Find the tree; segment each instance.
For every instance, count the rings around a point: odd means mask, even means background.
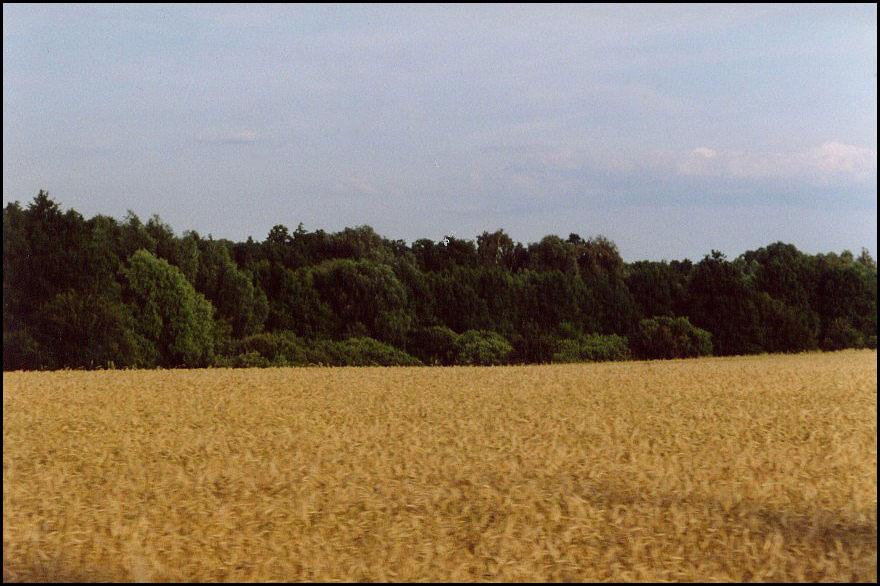
[[[569,243],[554,235],[547,235],[540,242],[531,244],[528,249],[532,269],[536,271],[558,271],[564,274],[576,275],[578,270],[575,247]]]
[[[852,326],[847,318],[843,317],[837,317],[828,326],[821,345],[822,349],[828,351],[839,350],[847,348],[859,348],[865,346],[865,341],[863,336],[857,329]]]
[[[533,271],[524,271],[519,276],[519,320],[533,323],[542,330],[553,333],[562,322],[582,323],[580,296],[585,292],[582,283],[571,273],[566,274],[558,270],[537,272]]]
[[[550,363],[557,348],[557,340],[554,332],[544,328],[528,316],[524,316],[523,320],[518,326],[516,332],[512,335],[511,340],[514,350],[514,357],[517,362],[528,363]]]
[[[202,367],[210,364],[214,353],[213,308],[209,301],[190,284],[180,270],[163,259],[158,258],[148,251],[142,249],[133,253],[122,273],[126,282],[125,297],[134,317],[136,332],[145,343],[141,354],[152,358],[152,363],[167,367],[183,366],[190,367]]]
[[[591,238],[586,241],[581,240],[578,235],[574,234],[569,237],[574,244],[576,258],[582,277],[586,279],[590,276],[596,276],[600,275],[622,277],[623,275],[624,264],[615,243],[609,239],[601,235]]]
[[[149,251],[155,256],[157,252],[157,245],[156,241],[139,218],[132,210],[128,210],[123,223],[121,224],[119,234],[119,254],[120,258],[128,259],[135,251],[142,249]]]
[[[20,317],[27,319],[43,305],[59,293],[69,289],[86,291],[95,280],[95,268],[89,245],[90,235],[88,227],[80,214],[73,210],[62,212],[58,204],[49,198],[48,193],[41,190],[24,212],[18,206],[8,206],[4,212],[4,307],[8,301]]]
[[[758,321],[758,315],[752,294],[736,267],[720,252],[714,250],[694,267],[688,286],[688,315],[690,322],[696,326],[711,332],[715,353],[719,355],[731,355],[755,353],[762,351],[761,333]]]
[[[876,273],[877,266],[876,262],[872,257],[869,252],[866,248],[862,247],[861,252],[859,256],[855,262],[869,270],[873,269]]]
[[[174,246],[173,254],[170,262],[179,268],[183,273],[189,282],[195,285],[197,279],[199,268],[200,246],[201,240],[197,232],[193,231],[186,231],[182,238],[176,239]]]
[[[486,301],[478,294],[479,280],[479,273],[475,266],[455,266],[433,275],[432,284],[432,295],[435,301],[437,317],[440,323],[456,331],[486,328],[490,327],[490,318],[489,311]]]
[[[42,189],[29,205],[7,204],[3,216],[3,316],[4,368],[31,368],[208,365],[219,351],[218,364],[340,363],[413,360],[388,350],[389,343],[430,363],[549,362],[553,360],[592,360],[625,356],[628,339],[643,357],[705,354],[709,333],[715,354],[793,351],[877,345],[877,266],[868,251],[808,255],[781,241],[742,255],[732,262],[715,250],[696,265],[689,261],[623,263],[616,245],[605,237],[547,236],[525,248],[501,230],[481,233],[474,241],[449,236],[440,241],[418,240],[411,246],[382,237],[367,225],[330,233],[275,225],[263,242],[204,239],[191,230],[179,237],[155,214],[144,224],[131,210],[122,221],[100,215],[86,221],[75,210],[64,210]]]
[[[818,315],[807,307],[794,307],[779,299],[775,299],[765,292],[758,292],[754,297],[756,309],[761,331],[761,345],[764,351],[771,352],[797,352],[816,349],[818,345],[818,337],[820,329],[820,320]]]
[[[336,259],[324,262],[311,269],[314,287],[323,303],[330,307],[334,316],[332,334],[340,338],[366,335],[400,348],[405,345],[407,333],[412,325],[412,317],[405,288],[389,266],[365,260]]]
[[[752,284],[755,290],[762,291],[792,307],[808,309],[815,284],[815,279],[806,255],[802,254],[794,245],[777,242],[756,251],[748,251],[741,256],[743,262],[757,264]]]
[[[677,282],[676,273],[666,262],[639,261],[629,265],[625,281],[628,290],[631,294],[639,315],[644,317],[664,315],[673,315],[676,302],[676,297],[681,295],[680,289],[681,285]]]
[[[376,233],[368,224],[354,228],[347,228],[329,237],[327,254],[329,258],[349,258],[355,260],[365,258],[384,263],[391,260],[392,254],[387,241]]]
[[[40,313],[40,333],[43,347],[50,357],[50,363],[43,366],[54,368],[88,368],[135,367],[148,366],[147,357],[141,354],[146,342],[136,334],[136,326],[129,308],[122,304],[117,291],[112,290],[102,293],[80,293],[71,289],[55,296],[50,302],[44,305]]]
[[[840,322],[835,326],[833,335],[829,335],[835,320],[842,319],[858,332],[863,340],[877,335],[877,274],[876,267],[871,267],[869,263],[854,261],[850,256],[821,255],[816,258],[817,285],[815,291],[815,307],[822,323],[821,339],[855,340],[853,336],[844,336],[840,333],[847,329],[842,327]]]
[[[268,312],[268,302],[263,292],[254,286],[251,275],[240,270],[230,255],[230,245],[226,241],[201,240],[195,285],[197,290],[206,296],[216,310],[216,319],[227,323],[233,337],[238,338],[250,335],[259,331],[266,319]]]
[[[512,265],[515,247],[513,240],[502,230],[500,229],[491,234],[485,231],[481,235],[477,237],[477,255],[481,264],[489,266],[502,266],[509,269]]]

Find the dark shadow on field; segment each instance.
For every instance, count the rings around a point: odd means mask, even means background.
[[[615,507],[642,504],[653,504],[665,509],[674,505],[720,514],[726,517],[734,524],[749,527],[751,535],[766,536],[778,532],[786,543],[796,542],[800,544],[816,546],[829,550],[835,549],[838,543],[845,548],[877,551],[877,512],[875,507],[870,522],[859,522],[842,518],[836,512],[819,509],[814,510],[782,511],[771,510],[759,502],[746,500],[727,508],[720,500],[705,496],[662,495],[647,497],[640,495],[636,489],[620,484],[606,482],[591,484],[576,493],[592,504],[607,509]]]
[[[832,513],[821,511],[812,518],[808,518],[804,515],[787,515],[769,511],[759,510],[750,513],[762,521],[766,527],[779,532],[787,541],[791,540],[820,545],[829,550],[836,548],[838,541],[844,549],[858,547],[877,551],[877,532],[876,515],[874,524],[865,523],[849,522],[838,518]]]
[[[781,536],[783,549],[789,552],[790,562],[800,566],[801,576],[808,582],[830,581],[877,582],[877,506],[869,513],[867,522],[845,518],[835,512],[818,508],[787,511],[772,510],[764,503],[747,499],[735,504],[726,504],[710,495],[640,495],[638,489],[618,482],[601,482],[586,484],[574,492],[594,506],[610,511],[648,504],[664,509],[674,507],[718,519],[718,525],[727,528],[742,528],[742,538],[762,545],[769,539],[771,543]],[[725,558],[731,568],[746,568],[754,559],[743,557],[743,551],[727,551],[722,543],[715,545],[715,555]],[[820,565],[811,567],[802,565],[802,555],[824,560],[838,559],[841,563],[837,570]],[[792,580],[785,563],[777,568],[778,575],[769,581]],[[752,578],[749,571],[742,570],[742,579],[749,582]],[[611,530],[608,538],[619,540],[622,536]],[[844,571],[846,575],[838,575],[837,571]]]
[[[643,494],[638,488],[623,482],[589,481],[568,477],[555,485],[556,494],[576,495],[594,507],[609,512],[641,505],[647,505],[665,509],[675,507],[698,515],[705,514],[726,528],[735,527],[748,528],[748,540],[760,543],[777,535],[781,536],[784,549],[794,548],[811,556],[824,554],[833,558],[840,552],[846,553],[850,561],[843,564],[851,575],[848,581],[876,581],[877,524],[876,505],[865,523],[820,508],[785,511],[773,510],[764,503],[747,499],[735,504],[726,504],[710,495],[689,494],[685,495]],[[46,560],[31,567],[23,567],[4,557],[3,582],[132,582],[138,579],[127,572],[115,573],[92,567],[79,567],[61,559]],[[479,506],[480,496],[475,487],[468,482],[459,487],[462,491],[461,498]],[[841,580],[841,576],[828,575],[817,568],[804,576],[807,581]],[[462,542],[473,552],[480,535],[462,534]],[[501,523],[505,512],[496,510],[490,523]],[[744,561],[738,554],[728,557],[732,567]],[[615,539],[614,527],[610,524],[607,532],[611,539]],[[724,546],[717,544],[715,553],[725,555]],[[780,566],[780,579],[791,579]],[[618,539],[627,537],[617,533]],[[559,504],[565,508],[564,499]]]
[[[3,569],[3,583],[82,583],[86,582],[97,583],[116,583],[122,581],[133,581],[127,576],[115,576],[107,572],[94,568],[82,567],[58,559],[41,562],[32,566],[22,568],[17,564],[11,564],[9,560],[4,558]],[[10,566],[16,567],[14,571],[8,570]]]

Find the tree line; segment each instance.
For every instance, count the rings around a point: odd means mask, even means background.
[[[808,255],[780,241],[730,259],[714,249],[696,264],[688,260],[623,262],[614,243],[603,237],[549,236],[527,245],[514,241],[502,230],[467,239],[401,241],[384,238],[365,225],[332,233],[275,225],[263,241],[232,242],[188,231],[179,236],[156,215],[144,223],[131,211],[122,221],[100,214],[86,221],[75,209],[65,211],[42,190],[30,204],[10,203],[3,210],[3,370],[81,368],[325,365],[509,364],[687,357],[877,347],[877,265],[867,251]]]

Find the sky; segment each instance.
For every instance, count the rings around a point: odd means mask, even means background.
[[[188,230],[236,241],[264,239],[274,224],[330,231],[367,224],[389,239],[466,238],[501,229],[525,245],[549,234],[609,237],[627,260],[700,259],[714,248],[732,257],[781,240],[809,253],[866,249],[877,259],[877,4],[547,5],[258,5],[45,5],[3,4],[3,202],[29,202],[43,188],[64,208],[122,219],[129,209],[144,220],[156,214],[179,235]]]

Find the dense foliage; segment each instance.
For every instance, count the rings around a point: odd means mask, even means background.
[[[218,240],[190,231],[178,236],[155,215],[145,223],[131,212],[121,222],[101,214],[87,221],[73,209],[65,212],[42,190],[27,207],[10,202],[3,212],[3,369],[309,365],[490,364],[588,361],[877,347],[877,266],[867,251],[807,255],[790,244],[775,243],[730,260],[714,249],[700,261],[623,262],[614,243],[601,236],[592,238],[548,236],[528,246],[515,242],[501,230],[480,235],[473,241],[448,237],[439,242],[423,239],[408,244],[383,238],[366,225],[333,233],[275,226],[263,242]]]

